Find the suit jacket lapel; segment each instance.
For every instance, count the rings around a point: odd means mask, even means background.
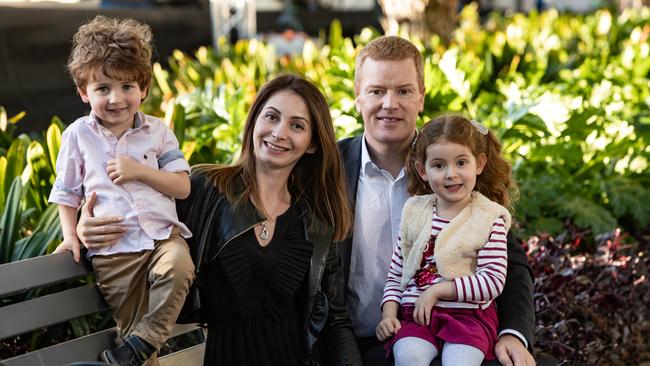
[[[353,138],[349,138],[341,141],[338,144],[344,166],[346,177],[346,187],[350,206],[354,213],[356,202],[356,197],[358,186],[358,182],[361,160],[361,150],[363,134]],[[337,244],[337,248],[341,256],[345,277],[345,284],[347,289],[350,266],[352,239],[352,232],[348,238]]]

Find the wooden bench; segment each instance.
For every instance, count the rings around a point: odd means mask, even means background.
[[[94,282],[94,273],[88,262],[83,260],[79,263],[74,262],[70,253],[59,253],[6,264],[0,265],[0,305],[10,303],[0,308],[0,341],[6,341],[22,334],[29,336],[29,332],[65,322],[83,316],[100,313],[110,316],[109,307],[103,299]],[[13,366],[59,366],[77,362],[97,362],[101,351],[115,346],[116,333],[115,327],[97,332],[0,361],[0,365]],[[182,365],[202,365],[205,342],[204,332],[196,326],[176,324],[170,339],[183,335],[192,335],[199,340],[172,353],[159,357],[161,366]],[[22,296],[29,291],[31,295],[40,291],[49,293],[41,297]],[[55,286],[65,282],[66,286]],[[21,296],[29,299],[21,301]]]

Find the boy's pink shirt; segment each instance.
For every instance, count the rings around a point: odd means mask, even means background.
[[[178,142],[171,130],[159,119],[137,112],[135,119],[135,127],[127,130],[119,140],[110,131],[100,124],[94,114],[79,118],[64,131],[56,166],[57,177],[48,202],[73,207],[79,207],[83,196],[95,192],[98,197],[93,211],[95,216],[121,216],[127,230],[114,246],[98,250],[90,250],[88,255],[107,255],[119,253],[136,252],[153,249],[155,240],[167,239],[174,225],[181,229],[181,235],[186,238],[192,235],[186,226],[178,220],[174,199],[141,182],[132,181],[119,185],[112,182],[106,170],[108,161],[117,157],[127,155],[147,166],[169,172],[189,172],[190,168],[178,146]]]

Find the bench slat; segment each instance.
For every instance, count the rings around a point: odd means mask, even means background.
[[[1,360],[0,363],[7,366],[58,366],[82,360],[91,361],[97,361],[101,351],[115,346],[116,332],[115,327],[75,339],[11,358],[5,360]],[[191,324],[176,324],[172,331],[170,338],[201,328]],[[203,355],[201,351],[199,362],[195,363],[168,363],[168,365],[202,365]],[[162,357],[165,358],[174,355],[174,353]],[[175,356],[170,360],[175,360],[179,356]],[[176,353],[186,351],[182,350]],[[197,352],[196,349],[191,352]]]
[[[192,365],[202,365],[205,351],[205,342],[197,345],[181,350],[159,358],[159,362],[160,366]]]
[[[20,261],[0,265],[0,298],[25,291],[34,288],[52,285],[63,281],[80,277],[90,273],[82,263],[75,263],[71,258],[71,252],[65,252],[32,258]]]
[[[175,324],[175,325],[170,334],[168,338],[173,338],[179,335],[187,333],[201,328],[196,325],[192,324]]]
[[[8,338],[43,327],[64,322],[77,317],[98,312],[109,308],[97,290],[96,286],[83,286],[19,303],[0,308],[0,339]]]
[[[26,354],[0,361],[3,364],[7,366],[59,366],[81,360],[94,361],[99,361],[99,354],[102,350],[110,348],[114,342],[116,336],[114,327],[106,330],[48,347]]]

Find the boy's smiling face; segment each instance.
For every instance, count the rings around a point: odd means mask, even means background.
[[[137,81],[121,80],[114,79],[105,75],[100,69],[96,69],[89,83],[83,88],[77,88],[83,102],[90,104],[93,112],[97,117],[102,125],[111,131],[119,138],[123,132],[132,127],[134,122],[134,117],[147,93],[147,88],[141,89]]]

